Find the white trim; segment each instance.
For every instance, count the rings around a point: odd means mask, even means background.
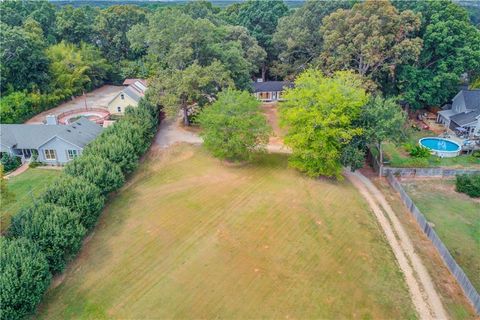
[[[50,138],[43,143],[38,146],[37,149],[39,149],[44,145],[52,140],[52,139],[57,138],[64,141],[65,142],[69,144],[79,148],[82,149],[84,148],[82,147],[81,147],[65,139],[58,136],[59,135],[54,135],[54,136]]]

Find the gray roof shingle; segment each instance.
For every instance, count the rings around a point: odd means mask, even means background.
[[[254,82],[252,85],[254,93],[259,92],[266,92],[277,91],[281,91],[285,88],[289,88],[293,87],[293,83],[286,81],[267,81],[263,82]]]
[[[459,126],[461,126],[474,122],[479,115],[480,117],[480,108],[477,110],[471,111],[457,114],[453,116],[451,116],[450,120],[454,122]]]
[[[32,124],[0,124],[0,140],[2,147],[13,147],[19,149],[37,149],[51,139],[56,136],[82,148],[96,137],[102,131],[102,127],[92,122],[85,118],[81,118],[68,125],[54,125]]]
[[[480,89],[475,89],[477,90],[462,90],[461,93],[463,96],[465,103],[466,108],[471,110],[476,109],[480,109]]]

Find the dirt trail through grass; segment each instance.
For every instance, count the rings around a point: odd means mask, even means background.
[[[421,319],[446,319],[448,318],[432,281],[426,269],[421,260],[415,252],[412,244],[408,236],[384,196],[373,184],[370,180],[358,172],[346,172],[346,175],[349,179],[357,188],[367,201],[371,207],[386,236],[389,243],[405,276],[413,302],[419,314]]]

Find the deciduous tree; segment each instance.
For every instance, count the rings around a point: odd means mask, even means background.
[[[203,129],[201,134],[204,140],[204,146],[216,157],[231,161],[246,160],[250,159],[254,152],[262,151],[267,143],[270,131],[266,121],[265,115],[262,114],[259,108],[260,104],[258,100],[249,93],[244,91],[227,90],[220,93],[217,101],[210,105],[205,107],[199,116],[198,121]]]
[[[309,175],[315,177],[321,175],[341,179],[341,159],[343,151],[354,137],[362,134],[363,129],[353,126],[353,122],[359,118],[362,106],[368,102],[368,95],[362,87],[362,79],[356,74],[346,71],[335,72],[332,78],[327,77],[319,71],[310,69],[299,75],[295,82],[295,88],[286,90],[284,96],[286,101],[281,108],[281,121],[288,131],[285,137],[285,143],[292,149],[293,153],[289,160],[290,164]]]
[[[417,59],[422,47],[422,40],[414,36],[420,26],[420,16],[409,10],[400,12],[388,1],[369,0],[355,5],[349,10],[339,9],[323,19],[323,24],[320,30],[323,38],[323,51],[318,62],[324,69],[329,71],[351,69],[357,71],[360,75],[369,77],[377,81],[386,75],[395,78],[397,64],[406,63],[412,63]]]

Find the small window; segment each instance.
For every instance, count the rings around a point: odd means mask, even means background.
[[[67,157],[70,161],[71,160],[77,157],[78,155],[78,151],[76,150],[67,150]]]
[[[124,94],[121,94],[121,99],[124,100]]]
[[[117,112],[122,112],[122,110],[120,106],[117,106]]]
[[[56,160],[56,154],[55,150],[51,149],[45,149],[44,151],[45,159],[48,160]]]

